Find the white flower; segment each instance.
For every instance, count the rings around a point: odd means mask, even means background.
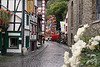
[[[95,54],[91,54],[90,57],[95,57],[96,55]]]
[[[100,36],[96,36],[94,39],[98,41],[100,41]]]
[[[73,56],[79,56],[81,53],[82,49],[86,47],[86,43],[81,40],[79,40],[73,45],[72,46],[72,52]]]
[[[61,66],[64,67],[68,67],[65,65]]]
[[[80,56],[75,57],[77,56],[72,56],[69,60],[71,67],[77,67],[78,66],[80,61],[78,60],[80,60]]]
[[[69,52],[65,51],[64,56],[69,56]]]
[[[86,23],[84,26],[85,29],[89,27],[88,23],[87,25]]]
[[[100,43],[96,41],[92,41],[91,44],[92,45],[98,45]]]
[[[87,49],[89,49],[89,46],[91,45],[87,45]]]
[[[92,51],[93,50],[95,49],[95,45],[89,45],[89,47]]]
[[[79,56],[81,53],[81,51],[74,51],[73,54],[73,56]]]
[[[74,37],[74,41],[77,42],[80,38],[76,35]]]
[[[80,37],[82,36],[84,31],[85,31],[84,27],[80,28],[79,28],[77,32],[77,36]]]
[[[64,54],[64,62],[67,64],[69,64],[69,52],[66,51]]]
[[[72,52],[73,56],[79,56],[81,53],[82,48],[80,46],[72,45]]]
[[[85,48],[86,47],[86,43],[84,42],[82,41],[84,40],[79,40],[74,44],[76,45],[82,47],[80,48]]]

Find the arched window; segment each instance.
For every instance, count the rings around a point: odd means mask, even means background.
[[[81,25],[83,21],[82,22],[83,18],[83,0],[79,0],[79,25]]]
[[[97,15],[97,20],[100,19],[100,0],[97,0],[97,11],[96,9]]]
[[[71,27],[73,27],[73,2],[72,0],[71,7]]]

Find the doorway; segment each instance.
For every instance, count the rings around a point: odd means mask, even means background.
[[[2,52],[1,50],[3,56],[5,53],[5,34],[2,34]]]

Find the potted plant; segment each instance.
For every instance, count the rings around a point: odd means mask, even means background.
[[[1,7],[0,9],[0,25],[8,25],[8,23],[10,19],[13,14],[10,13],[12,12],[2,9]]]

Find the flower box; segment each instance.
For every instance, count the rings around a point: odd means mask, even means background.
[[[0,25],[8,25],[9,23],[9,21],[11,17],[13,14],[10,13],[12,12],[2,9],[1,7],[0,10]]]

